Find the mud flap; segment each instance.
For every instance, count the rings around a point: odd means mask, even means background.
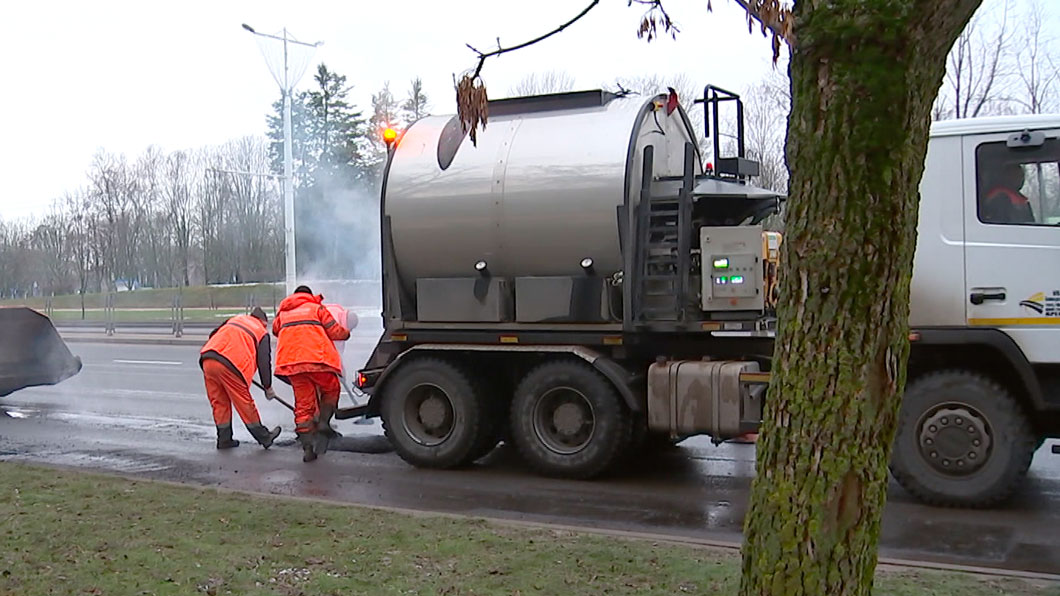
[[[82,360],[72,354],[52,324],[49,318],[31,309],[22,307],[1,307],[0,312],[0,396],[4,396],[23,388],[44,385],[54,385],[77,374],[82,368]]]

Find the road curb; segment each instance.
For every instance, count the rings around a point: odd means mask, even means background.
[[[205,342],[206,338],[143,338],[107,337],[108,336],[94,337],[62,336],[62,339],[67,343],[87,343],[110,344],[139,345],[201,345]]]
[[[362,508],[417,517],[437,517],[484,522],[499,526],[556,531],[678,545],[713,550],[722,550],[739,553],[742,543],[735,541],[602,528],[477,515],[367,504],[325,498],[250,491],[195,483],[184,483],[113,471],[82,468],[70,465],[38,462],[10,462],[14,464],[60,469],[81,473],[141,482],[150,482],[168,486],[289,501],[327,504],[353,508]],[[896,570],[909,569],[971,574],[974,575],[1060,583],[1060,574],[925,561],[918,561],[887,557],[878,557],[878,566]]]

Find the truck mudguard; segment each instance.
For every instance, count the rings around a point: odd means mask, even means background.
[[[613,384],[631,411],[638,413],[644,412],[644,404],[635,397],[630,385],[633,379],[628,371],[619,364],[607,357],[586,347],[570,345],[529,345],[525,346],[511,345],[445,344],[421,344],[412,347],[398,355],[386,368],[375,383],[375,389],[372,393],[372,412],[376,409],[374,402],[379,390],[393,371],[397,369],[401,361],[409,354],[415,352],[510,352],[537,353],[567,353],[585,360]]]
[[[915,358],[918,347],[939,346],[972,346],[977,345],[986,346],[995,350],[1003,357],[1016,373],[1033,405],[1037,410],[1060,409],[1060,403],[1050,403],[1045,400],[1041,385],[1031,365],[1022,351],[1010,336],[998,329],[955,328],[917,328],[912,331],[919,334],[919,339],[912,342],[911,360]]]

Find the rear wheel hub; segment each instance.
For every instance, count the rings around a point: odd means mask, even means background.
[[[452,401],[442,388],[431,384],[423,384],[416,387],[410,392],[406,401],[403,421],[405,430],[415,441],[426,446],[436,446],[444,442],[453,433],[455,416]]]
[[[989,456],[992,443],[990,429],[984,417],[975,408],[962,404],[946,404],[927,414],[922,420],[919,427],[919,448],[924,459],[936,470],[946,475],[959,476],[971,474],[979,470],[986,462]]]
[[[586,447],[592,438],[595,426],[595,419],[593,409],[587,398],[579,391],[566,387],[560,387],[547,392],[541,397],[535,408],[533,419],[534,430],[538,438],[549,450],[562,455],[574,454]]]

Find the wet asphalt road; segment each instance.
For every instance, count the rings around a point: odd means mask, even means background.
[[[392,453],[362,453],[333,450],[313,464],[303,464],[293,441],[291,413],[278,403],[257,400],[264,422],[285,427],[278,445],[267,452],[252,444],[249,434],[237,423],[236,437],[247,442],[238,449],[218,453],[213,447],[214,430],[197,363],[197,346],[140,345],[75,343],[70,348],[84,360],[84,370],[76,377],[54,387],[28,389],[0,399],[0,459],[65,465],[196,484],[275,494],[317,497],[357,503],[652,533],[724,541],[738,541],[754,465],[753,445],[712,446],[708,440],[694,438],[663,456],[634,464],[614,477],[590,482],[545,479],[530,474],[504,444],[474,468],[452,472],[411,469]],[[892,481],[881,537],[881,556],[897,558],[1060,574],[1060,456],[1050,455],[1051,440],[1037,454],[1022,492],[1003,508],[981,511],[939,509],[920,505]],[[356,425],[349,421],[336,421],[345,447],[372,451],[385,446],[380,424]],[[346,349],[347,365],[355,369],[366,357],[377,337],[370,332],[356,334]],[[290,399],[290,389],[280,384],[279,395]]]

